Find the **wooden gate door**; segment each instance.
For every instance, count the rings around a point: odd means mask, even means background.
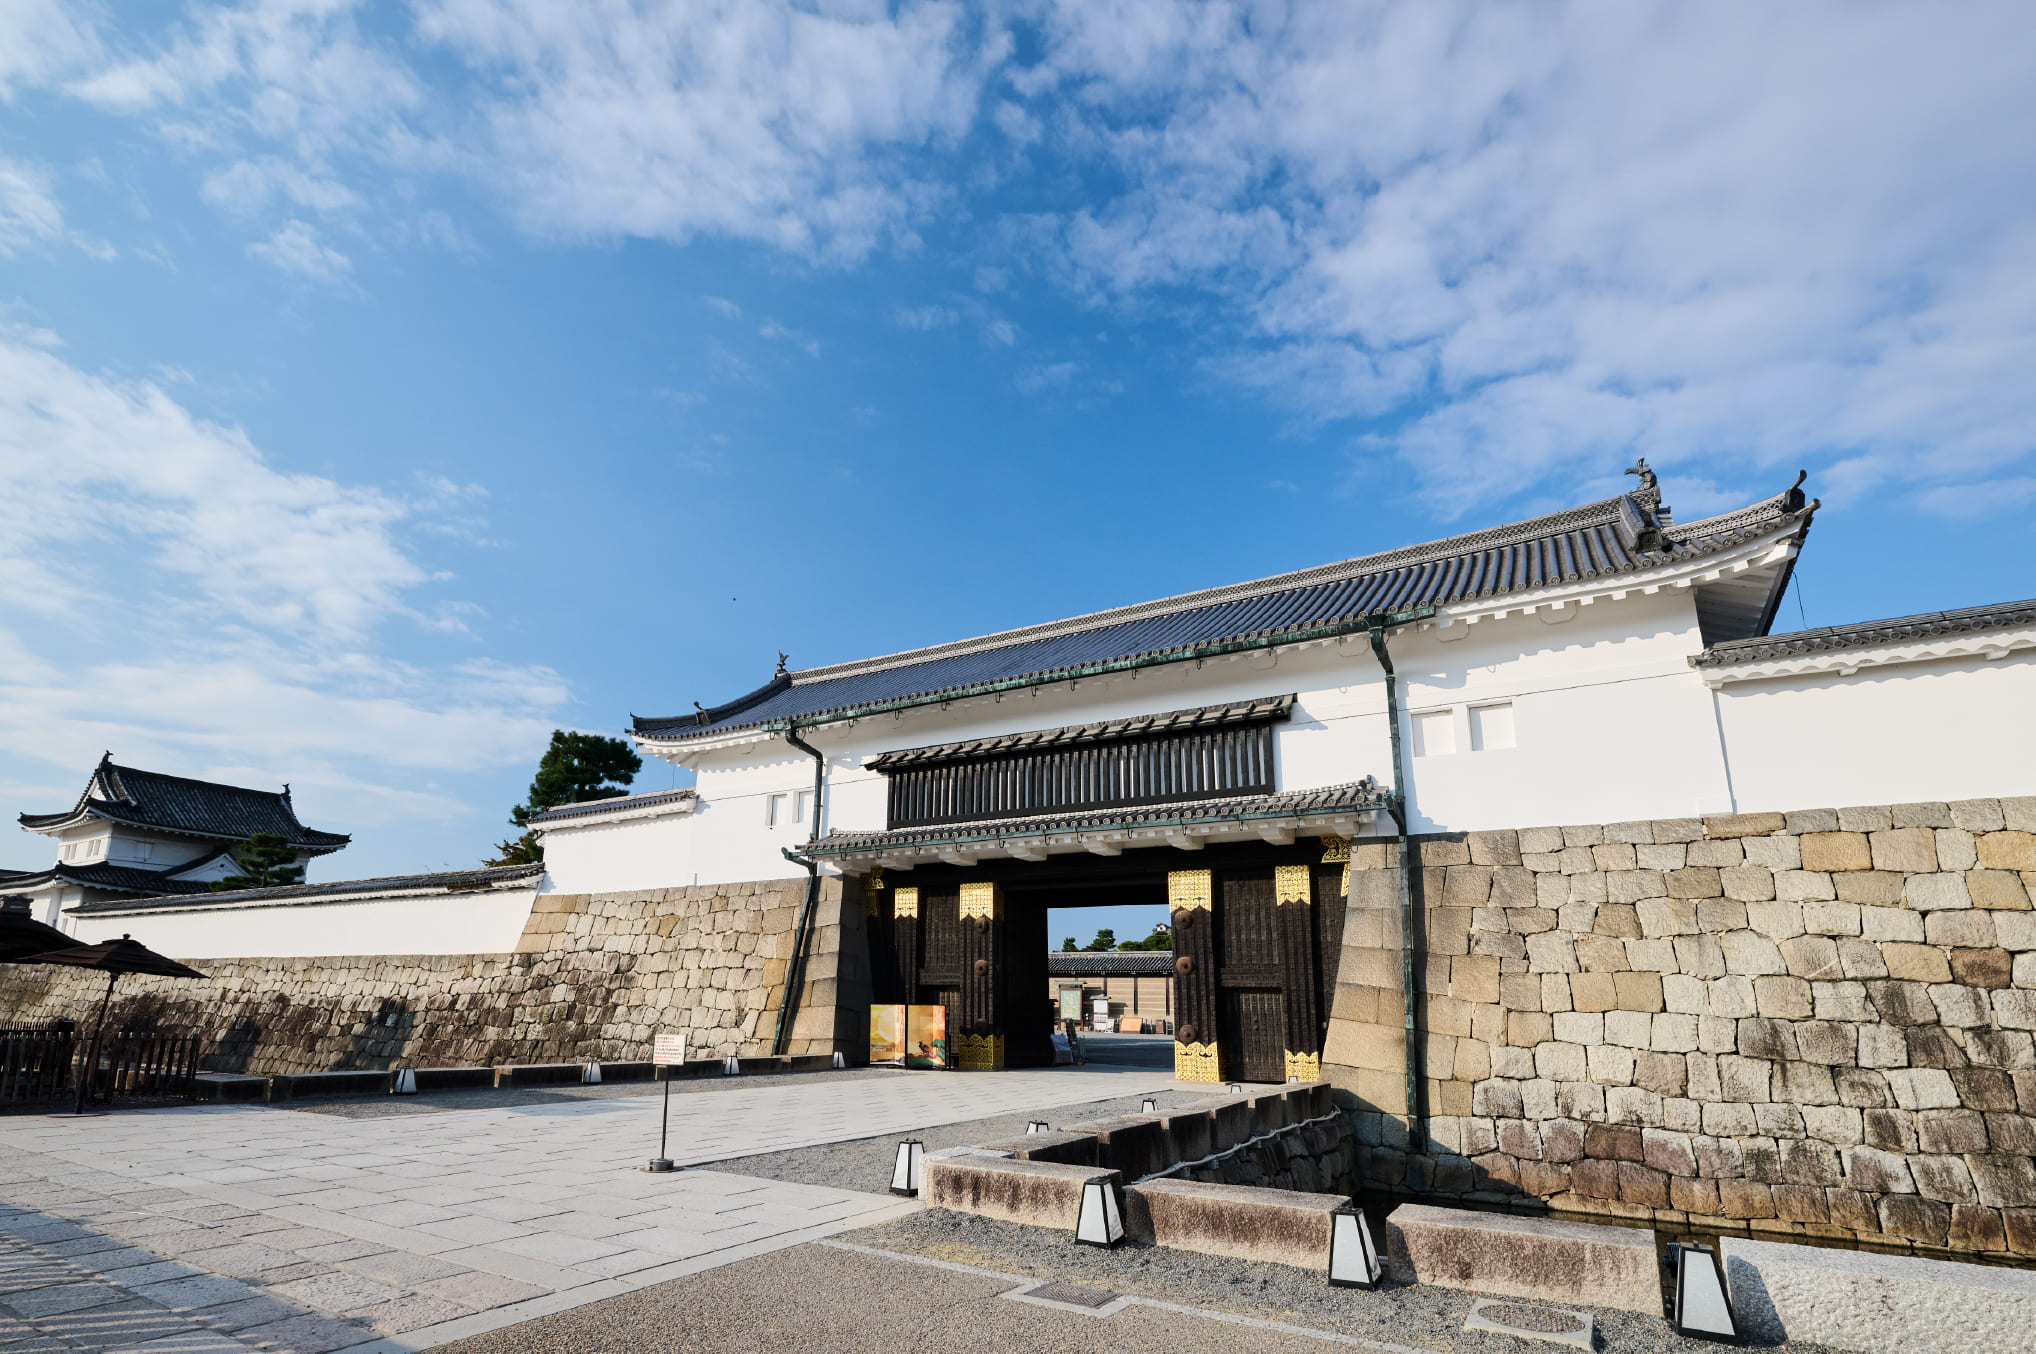
[[[1216,915],[1217,979],[1220,992],[1217,1037],[1224,1078],[1260,1083],[1284,1083],[1285,997],[1278,910],[1270,870],[1222,874]]]

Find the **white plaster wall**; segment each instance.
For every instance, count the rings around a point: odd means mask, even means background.
[[[1668,590],[1572,609],[1561,625],[1521,616],[1440,631],[1398,632],[1390,642],[1407,713],[1446,709],[1458,733],[1455,754],[1414,758],[1407,730],[1415,830],[1428,831],[1685,816],[1730,811],[1721,742],[1708,691],[1685,660],[1702,646],[1690,593]],[[822,828],[880,831],[885,825],[885,778],[862,764],[886,751],[1293,692],[1299,695],[1292,721],[1276,728],[1277,786],[1286,791],[1350,782],[1371,775],[1390,785],[1392,765],[1381,674],[1364,635],[1336,644],[1286,653],[1178,665],[953,703],[811,730],[805,736],[828,757],[828,799]],[[697,765],[702,807],[696,819],[691,863],[701,884],[788,877],[801,871],[779,853],[806,840],[809,824],[766,826],[765,796],[811,789],[812,759],[774,740],[702,755]],[[1512,749],[1472,752],[1467,730],[1471,705],[1511,701],[1517,738]]]
[[[158,952],[180,958],[307,957],[375,954],[446,954],[499,953],[515,950],[537,894],[535,888],[467,894],[261,906],[218,907],[65,918],[85,945],[127,934]]]
[[[1725,732],[1736,804],[1744,812],[2036,794],[2036,655],[2020,652],[1992,662],[1976,656],[1864,668],[1849,677],[1834,672],[1727,684],[1717,692],[1718,718]]]
[[[678,813],[612,823],[547,829],[542,837],[546,870],[544,892],[573,894],[630,891],[692,884],[697,870],[694,851],[695,820],[691,814]]]

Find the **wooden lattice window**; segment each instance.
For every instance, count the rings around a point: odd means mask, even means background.
[[[1272,793],[1275,787],[1273,724],[1288,717],[1292,697],[1099,725],[890,754],[873,764],[888,775],[888,826],[893,829]]]

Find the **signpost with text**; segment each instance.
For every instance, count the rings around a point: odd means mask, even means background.
[[[682,1032],[673,1034],[658,1034],[654,1038],[652,1063],[655,1069],[681,1066],[685,1060],[685,1036]],[[660,1078],[665,1081],[662,1106],[659,1156],[650,1161],[644,1170],[655,1173],[671,1172],[677,1168],[667,1155],[670,1073],[663,1073]]]

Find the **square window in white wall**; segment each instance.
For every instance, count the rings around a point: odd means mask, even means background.
[[[1413,752],[1416,757],[1451,755],[1455,750],[1453,711],[1446,709],[1413,713],[1411,720],[1414,747]]]
[[[787,795],[782,794],[768,795],[766,801],[766,825],[770,827],[778,826],[785,821]]]
[[[810,798],[810,792],[800,791],[793,794],[792,801],[792,812],[791,821],[796,824],[805,822],[808,802]]]
[[[1469,711],[1471,746],[1474,751],[1508,749],[1516,746],[1514,711],[1510,701],[1470,707]]]

